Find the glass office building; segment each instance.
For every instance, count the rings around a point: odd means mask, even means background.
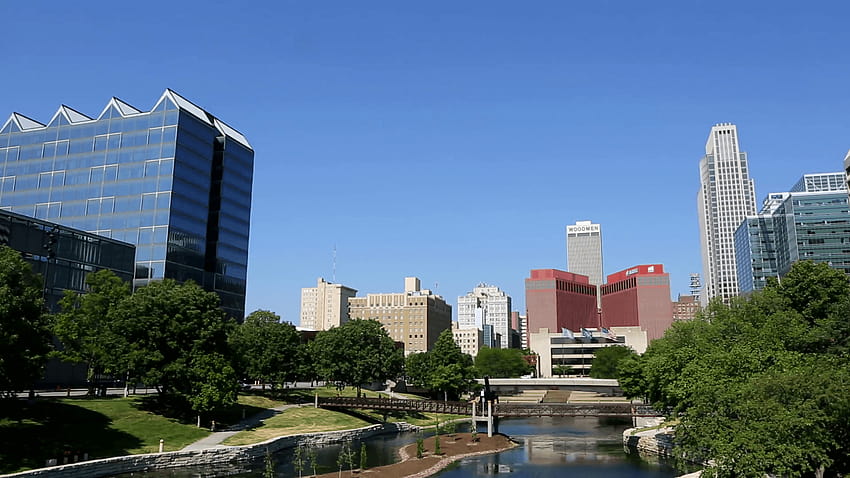
[[[253,161],[253,149],[242,134],[171,90],[166,90],[150,111],[141,111],[114,97],[95,119],[63,105],[46,125],[14,112],[0,130],[0,208],[136,245],[134,287],[162,278],[194,281],[220,296],[223,309],[240,320],[244,315]]]
[[[840,177],[841,172],[806,176],[792,189],[804,189],[785,193],[771,193],[765,201],[764,207],[758,216],[750,216],[745,219],[735,233],[736,258],[738,267],[739,285],[742,293],[763,289],[769,277],[779,278],[786,275],[795,261],[808,260],[827,264],[850,275],[850,205],[845,184],[832,178]]]
[[[47,308],[54,312],[59,311],[58,304],[67,289],[81,294],[85,290],[85,279],[88,274],[103,269],[109,269],[127,283],[133,279],[135,250],[132,244],[123,242],[6,211],[0,210],[0,245],[5,245],[19,252],[36,273],[40,274],[44,281],[44,296]]]

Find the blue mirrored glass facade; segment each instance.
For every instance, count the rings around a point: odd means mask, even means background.
[[[818,185],[810,186],[808,190],[783,193],[772,193],[765,202],[765,209],[757,216],[750,216],[745,219],[735,233],[735,242],[739,287],[742,293],[763,289],[769,277],[780,278],[789,272],[794,262],[804,260],[826,263],[831,267],[844,272],[850,276],[850,204],[844,182],[835,181],[828,186],[832,190],[820,191]],[[815,177],[837,177],[841,172],[815,175],[806,175],[803,180]]]
[[[220,296],[223,309],[240,320],[244,315],[253,161],[253,150],[243,135],[169,89],[149,112],[140,111],[114,97],[96,120],[63,106],[46,126],[15,113],[0,130],[0,208],[134,244],[136,248],[134,283],[136,287],[158,279],[192,280]]]

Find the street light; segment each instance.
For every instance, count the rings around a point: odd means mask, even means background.
[[[44,274],[44,280],[43,299],[49,311],[48,298],[48,289],[52,286],[49,274],[51,261],[55,258],[56,252],[58,245],[59,227],[53,226],[52,228],[43,230],[47,232],[43,246],[46,252],[46,260]]]

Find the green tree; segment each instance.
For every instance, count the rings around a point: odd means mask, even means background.
[[[361,442],[360,453],[360,461],[359,466],[360,470],[364,470],[367,469],[368,465],[367,460],[367,451],[365,443]]]
[[[243,323],[233,329],[229,339],[238,373],[243,378],[259,379],[264,383],[271,383],[273,387],[296,379],[300,360],[300,337],[294,326],[288,323],[281,323],[278,315],[266,310],[258,310],[248,315]]]
[[[426,388],[430,388],[430,380],[432,367],[430,360],[432,354],[425,352],[411,353],[405,360],[404,373],[408,383],[417,387]]]
[[[19,253],[6,246],[0,245],[0,396],[5,397],[21,391],[28,387],[41,376],[48,354],[51,350],[49,319],[44,310],[42,282],[39,276],[33,273],[29,265],[21,257]]]
[[[351,320],[343,325],[317,334],[313,347],[318,374],[327,380],[355,386],[359,395],[363,384],[395,378],[400,375],[404,361],[403,353],[376,320]]]
[[[87,368],[87,377],[89,385],[89,394],[93,394],[100,376],[104,374],[117,374],[123,377],[126,370],[119,370],[120,357],[116,356],[115,339],[115,328],[110,320],[110,312],[122,301],[130,297],[130,285],[109,270],[105,269],[89,274],[86,278],[87,292],[81,294],[67,290],[59,302],[62,312],[53,316],[53,332],[61,344],[56,356],[66,361],[85,364]]]
[[[810,323],[828,316],[836,304],[836,298],[842,298],[850,295],[850,284],[845,273],[839,270],[834,269],[823,263],[815,263],[811,261],[800,261],[795,263],[786,275],[774,285],[781,297],[788,301],[788,305]]]
[[[634,350],[629,347],[617,345],[597,349],[593,360],[590,372],[590,377],[595,378],[615,379],[619,378],[618,367],[623,360],[631,356],[636,356]]]
[[[169,279],[151,283],[139,289],[127,300],[121,302],[110,314],[115,323],[125,368],[134,371],[144,383],[156,386],[163,401],[179,410],[194,411],[197,415],[234,403],[238,387],[237,378],[230,361],[227,337],[234,324],[219,307],[218,296],[201,288],[191,281],[181,284]]]
[[[443,392],[444,400],[448,400],[449,395],[457,396],[466,391],[475,383],[475,370],[471,356],[463,352],[460,347],[455,341],[451,330],[447,329],[440,334],[431,351],[429,350],[431,371],[429,382],[429,388],[436,391]]]
[[[516,349],[507,349],[482,347],[478,352],[474,362],[475,368],[479,377],[489,376],[493,378],[506,378],[519,377],[531,371],[532,367],[525,361],[522,350]]]
[[[653,341],[641,358],[625,358],[619,367],[621,387],[628,396],[645,396],[658,407],[671,406],[680,419],[676,434],[681,450],[689,456],[711,461],[709,474],[721,477],[744,476],[842,476],[850,472],[850,457],[845,448],[850,440],[850,359],[847,354],[848,327],[841,326],[850,310],[850,291],[843,273],[836,273],[822,265],[800,262],[784,277],[748,297],[735,299],[728,303],[712,302],[695,321],[674,324],[661,339]]]

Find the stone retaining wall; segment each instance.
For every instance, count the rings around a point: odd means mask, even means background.
[[[634,428],[628,429],[623,432],[623,439],[624,445],[632,449],[651,454],[664,457],[668,457],[673,456],[673,449],[674,445],[672,429],[666,427],[657,429],[637,432]]]
[[[225,446],[195,451],[181,451],[113,457],[45,468],[0,476],[0,478],[69,478],[83,476],[92,478],[110,476],[125,473],[191,466],[217,466],[252,462],[265,456],[266,450],[272,453],[299,445],[321,446],[329,444],[368,438],[379,434],[409,431],[417,431],[417,427],[404,422],[373,425],[357,429],[286,436],[271,439],[257,444],[241,446]]]

